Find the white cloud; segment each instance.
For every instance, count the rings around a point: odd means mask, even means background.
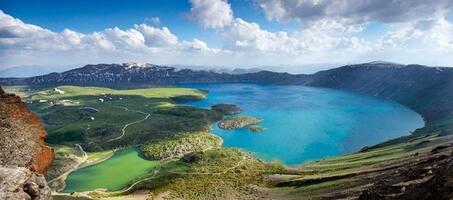
[[[231,23],[233,19],[233,12],[231,8],[230,4],[228,4],[226,0],[189,0],[190,4],[191,4],[191,8],[189,16],[202,26],[202,27],[207,28],[221,28]]]
[[[46,29],[44,29],[38,26],[23,23],[20,19],[16,19],[6,14],[2,11],[0,9],[0,38],[20,38],[34,36],[32,37],[42,38],[47,37],[52,34],[52,32]]]
[[[398,24],[398,26],[395,30],[388,33],[381,39],[379,40],[378,47],[382,49],[389,48],[397,48],[426,49],[449,50],[453,50],[453,25],[444,18],[437,18],[439,19],[426,20],[422,20],[411,23],[402,24]]]
[[[149,18],[145,18],[145,22],[148,22],[153,24],[154,25],[160,25],[161,21],[160,23],[160,18],[158,17],[147,17]]]
[[[453,65],[453,61],[446,56],[453,53],[453,25],[443,17],[433,17],[405,22],[386,24],[390,31],[383,35],[380,39],[368,40],[360,34],[367,28],[367,24],[359,24],[350,23],[350,19],[337,17],[324,17],[308,22],[298,30],[288,31],[273,31],[267,30],[258,24],[246,21],[240,18],[234,18],[230,6],[227,1],[211,1],[207,2],[191,1],[192,5],[198,3],[197,10],[210,9],[209,5],[216,9],[228,10],[219,16],[215,15],[223,12],[203,14],[196,16],[209,16],[206,21],[198,21],[203,28],[214,28],[223,48],[212,48],[205,42],[199,39],[191,39],[181,40],[165,26],[160,27],[144,24],[138,24],[129,29],[123,29],[115,27],[88,33],[83,33],[65,28],[62,32],[56,32],[34,25],[25,23],[0,11],[0,68],[5,66],[29,64],[80,64],[105,62],[109,63],[135,61],[163,64],[242,66],[250,67],[260,65],[303,65],[321,63],[340,63],[363,62],[374,60],[391,60],[401,62],[418,62],[424,64],[432,64]],[[191,17],[195,17],[193,6]],[[284,8],[281,12],[288,12]]]
[[[221,32],[221,34],[225,41],[225,47],[230,49],[239,50],[255,51],[282,52],[286,52],[291,51],[298,42],[293,38],[289,37],[287,33],[282,31],[280,32],[271,32],[261,29],[259,25],[255,23],[250,23],[243,20],[237,17],[230,26]]]
[[[322,51],[335,50],[339,48],[347,49],[352,48],[358,48],[362,44],[363,40],[355,37],[349,37],[352,33],[356,33],[363,30],[363,25],[345,25],[334,20],[326,19],[312,22],[311,26],[303,30],[290,33],[286,31],[279,31],[273,32],[262,29],[257,23],[248,22],[240,18],[234,18],[230,6],[226,0],[215,0],[210,1],[204,0],[189,0],[192,6],[190,15],[198,21],[200,25],[206,28],[215,28],[222,39],[224,49],[233,50],[239,53],[249,52],[270,53],[296,55],[309,51],[318,52]]]
[[[76,60],[84,63],[91,62],[136,61],[153,59],[153,62],[175,61],[175,57],[183,57],[187,55],[194,57],[194,54],[207,55],[220,53],[221,49],[212,49],[204,42],[198,39],[194,39],[191,41],[178,41],[178,37],[172,33],[167,27],[158,28],[144,24],[134,25],[132,28],[124,30],[117,27],[109,28],[99,31],[86,34],[69,29],[65,29],[59,33],[48,30],[35,25],[25,23],[18,19],[4,13],[0,9],[0,68],[7,65],[34,64],[43,63],[52,62],[70,62]]]
[[[347,31],[342,27],[334,27],[330,24],[323,24],[302,30],[289,33],[284,31],[272,32],[261,29],[259,25],[255,23],[250,23],[238,18],[236,18],[231,25],[225,28],[220,31],[221,35],[225,41],[225,48],[241,51],[254,51],[293,55],[298,55],[310,52],[321,52],[325,51],[358,49],[363,50],[364,40],[350,36],[351,31]],[[336,29],[340,29],[344,31],[340,34]]]
[[[167,27],[158,28],[143,24],[134,25],[131,29],[124,30],[117,27],[104,29],[104,30],[87,34],[82,33],[68,29],[63,30],[61,33],[53,32],[35,25],[27,24],[0,11],[0,46],[2,49],[23,50],[91,50],[144,52],[148,50],[177,50],[185,46],[189,43],[196,49],[210,50],[207,44],[200,40],[196,39],[190,42],[179,42],[177,36],[170,32]]]
[[[145,24],[141,24],[139,25],[135,25],[134,28],[141,32],[145,38],[145,41],[148,46],[155,47],[166,47],[176,45],[178,42],[178,37],[171,33],[169,29],[166,27],[161,28],[161,29],[149,26]]]
[[[355,49],[366,52],[379,51],[384,52],[390,49],[399,49],[402,54],[408,50],[415,51],[426,51],[426,49],[436,49],[442,51],[452,51],[452,24],[445,19],[446,15],[453,12],[453,0],[434,0],[430,1],[420,0],[377,1],[359,0],[255,0],[256,4],[262,9],[267,19],[279,22],[286,22],[293,20],[301,23],[304,28],[296,32],[302,40],[303,45],[311,50],[346,50]],[[383,24],[391,30],[376,41],[368,41],[355,35],[363,31],[370,22],[377,22]]]
[[[194,39],[191,41],[183,41],[182,45],[183,45],[184,48],[189,49],[199,50],[208,49],[208,45],[204,42],[198,39]]]
[[[376,21],[385,23],[406,22],[421,19],[435,18],[441,16],[445,16],[445,14],[453,10],[453,1],[449,0],[395,0],[255,0],[259,7],[261,8],[268,19],[283,22],[291,20],[295,20],[303,22],[323,20],[327,19],[340,21],[347,24],[360,24],[372,21]]]
[[[116,49],[135,50],[145,48],[145,38],[143,34],[138,31],[134,29],[124,30],[122,30],[117,27],[113,28],[110,28],[106,29],[101,33],[100,34],[104,35],[104,38],[108,41],[115,46]]]

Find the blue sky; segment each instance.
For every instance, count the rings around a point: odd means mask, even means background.
[[[453,52],[453,16],[452,11],[453,3],[448,0],[436,0],[429,2],[405,0],[372,2],[357,0],[323,0],[317,1],[295,0],[291,1],[277,0],[123,0],[110,1],[106,0],[0,0],[0,8],[2,12],[0,30],[0,60],[0,69],[18,65],[63,65],[105,62],[124,62],[129,61],[152,62],[158,64],[198,65],[233,67],[279,66],[303,68],[310,65],[363,62],[375,60],[388,60],[404,63],[418,63],[430,65],[453,65],[445,56]],[[159,23],[153,22],[150,18],[159,19]],[[421,58],[418,54],[424,54],[426,58]]]
[[[210,29],[203,29],[188,19],[187,14],[190,9],[190,2],[182,0],[134,0],[132,4],[130,0],[98,0],[94,1],[90,0],[66,1],[58,0],[1,0],[1,8],[4,12],[16,17],[28,23],[38,25],[54,31],[59,32],[67,28],[84,33],[88,33],[112,27],[118,27],[124,29],[129,29],[133,24],[150,23],[147,18],[158,17],[160,20],[160,25],[164,25],[177,34],[179,38],[187,40],[195,37],[207,42],[214,47],[221,47],[221,43],[215,38],[215,31]],[[251,0],[234,0],[230,2],[236,16],[248,21],[255,22],[264,28],[273,31],[294,29],[294,23],[281,24],[268,21]]]
[[[140,0],[134,1],[132,4],[130,0],[114,0],[116,1],[104,0],[94,1],[88,0],[72,1],[50,0],[2,0],[2,10],[7,13],[20,19],[28,23],[38,25],[59,32],[67,28],[85,33],[96,31],[115,26],[124,29],[130,28],[134,24],[146,23],[146,18],[155,17],[159,17],[162,24],[168,27],[175,32],[178,32],[181,38],[190,38],[196,34],[195,32],[200,32],[197,27],[187,20],[184,13],[191,8],[187,1],[175,0],[158,1]]]

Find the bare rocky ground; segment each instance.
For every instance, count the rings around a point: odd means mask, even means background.
[[[0,183],[0,199],[5,200],[44,200],[51,199],[51,191],[47,184],[43,175],[47,170],[52,162],[53,158],[53,153],[51,148],[45,145],[43,138],[48,134],[37,118],[26,106],[19,97],[11,94],[6,94],[0,87]]]
[[[0,199],[5,200],[24,200],[28,199],[37,200],[44,200],[51,199],[51,191],[46,182],[45,178],[41,175],[22,167],[0,167]]]
[[[448,200],[453,199],[453,143],[449,143],[449,144],[437,146],[423,158],[421,157],[420,161],[412,163],[408,166],[401,169],[395,169],[395,174],[387,177],[374,183],[371,187],[365,190],[360,194],[359,199],[364,200],[393,199],[409,200],[412,199],[426,200],[433,199],[443,199]]]

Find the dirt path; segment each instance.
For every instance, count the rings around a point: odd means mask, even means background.
[[[227,172],[232,170],[236,168],[241,166],[245,160],[245,156],[244,156],[241,161],[240,161],[235,165],[224,170],[220,172],[171,172],[169,173],[184,175],[218,175],[227,173]]]
[[[135,112],[147,115],[142,119],[129,123],[123,126],[122,130],[122,134],[119,136],[115,138],[107,140],[107,142],[109,142],[121,139],[125,134],[126,132],[126,128],[131,125],[143,122],[144,121],[149,118],[150,114],[151,113],[146,113],[141,111],[133,110],[131,110],[126,107],[117,106],[113,106],[113,107],[117,107],[124,108],[124,110],[128,111]]]
[[[49,181],[48,180],[48,185],[49,184],[57,180],[63,179],[61,180],[64,182],[69,174],[79,168],[79,166],[87,160],[88,156],[87,154],[79,144],[74,144],[80,149],[81,153],[82,151],[83,157],[77,164],[67,171],[59,176]]]
[[[170,173],[184,175],[217,175],[224,174],[236,168],[241,166],[246,159],[246,158],[247,157],[243,156],[241,161],[240,161],[235,165],[224,170],[220,172],[176,172],[172,171],[168,173]],[[134,183],[126,189],[117,192],[120,193],[125,193],[132,189],[136,185],[145,181],[161,177],[159,176],[152,176],[154,177],[149,177],[138,181]],[[154,175],[158,173],[159,171],[160,170],[155,170],[153,173]]]

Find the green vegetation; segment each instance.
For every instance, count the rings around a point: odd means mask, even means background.
[[[88,154],[87,158],[79,167],[85,167],[72,172],[68,177],[66,191],[89,190],[101,187],[111,190],[123,189],[130,184],[138,182],[131,190],[126,190],[127,193],[141,187],[140,180],[155,176],[154,168],[158,168],[159,176],[175,176],[174,172],[194,171],[191,164],[173,160],[163,161],[147,161],[140,158],[134,153],[121,151],[112,156],[112,149],[146,143],[142,148],[143,154],[149,158],[157,152],[161,153],[168,149],[169,155],[162,154],[160,158],[170,158],[175,156],[168,156],[176,152],[182,156],[193,151],[204,151],[211,148],[218,148],[221,144],[221,139],[216,136],[208,134],[211,124],[222,119],[224,115],[220,112],[185,106],[174,105],[176,100],[195,98],[204,98],[204,92],[190,89],[174,88],[152,88],[136,90],[116,90],[107,88],[91,87],[61,86],[57,88],[65,93],[54,91],[53,87],[41,88],[13,87],[16,91],[21,91],[25,101],[33,101],[27,105],[41,118],[49,134],[46,140],[57,147],[56,160],[49,174],[52,178],[62,174],[82,162],[81,151],[74,146],[79,143]],[[212,164],[215,160],[211,159],[208,163]],[[206,168],[206,170],[214,170],[214,168]],[[61,183],[57,188],[61,188]]]
[[[220,128],[229,130],[230,129],[236,129],[244,127],[249,125],[253,125],[258,123],[262,121],[263,120],[258,118],[242,115],[235,115],[237,116],[232,116],[225,119],[218,123],[218,127]]]
[[[154,177],[140,184],[137,188],[145,188],[152,189],[157,194],[169,191],[171,198],[196,199],[232,199],[253,195],[250,188],[246,187],[251,184],[263,185],[263,179],[266,175],[284,172],[284,167],[278,163],[264,163],[252,158],[252,156],[244,152],[237,149],[225,148],[215,148],[199,154],[204,162],[187,163],[179,161],[171,161],[164,165]]]
[[[222,140],[217,136],[211,134],[203,133],[187,133],[163,139],[155,140],[148,142],[141,146],[141,151],[143,156],[148,159],[152,160],[156,160],[180,158],[186,154],[192,152],[199,151],[203,151],[212,148],[221,146]]]
[[[182,88],[173,88],[169,87],[157,88],[133,89],[125,90],[119,90],[107,88],[99,87],[90,87],[68,86],[59,86],[58,89],[64,92],[63,94],[54,91],[50,89],[46,90],[30,95],[31,100],[49,99],[64,98],[71,98],[79,96],[100,96],[104,95],[115,96],[141,96],[145,98],[171,98],[180,96],[191,97],[197,99],[204,98],[205,94],[199,90]]]
[[[61,106],[61,108],[57,110],[44,114],[41,118],[45,124],[50,125],[63,125],[66,123],[73,123],[80,120],[85,120],[90,118],[93,114],[97,112],[98,111],[94,109],[67,107]]]
[[[236,105],[232,104],[216,104],[211,107],[211,109],[222,113],[226,115],[230,115],[237,114],[242,110]]]
[[[175,105],[172,99],[178,97],[198,99],[204,98],[205,93],[196,89],[174,88],[169,87],[122,90],[96,87],[59,86],[56,92],[53,87],[43,87],[35,88],[23,86],[5,87],[7,91],[17,92],[23,96],[24,100],[29,102],[28,106],[38,115],[48,131],[46,141],[52,144],[61,144],[72,145],[78,143],[87,151],[95,152],[140,144],[149,140],[154,140],[188,132],[209,132],[211,123],[223,118],[222,114],[214,111]]]

